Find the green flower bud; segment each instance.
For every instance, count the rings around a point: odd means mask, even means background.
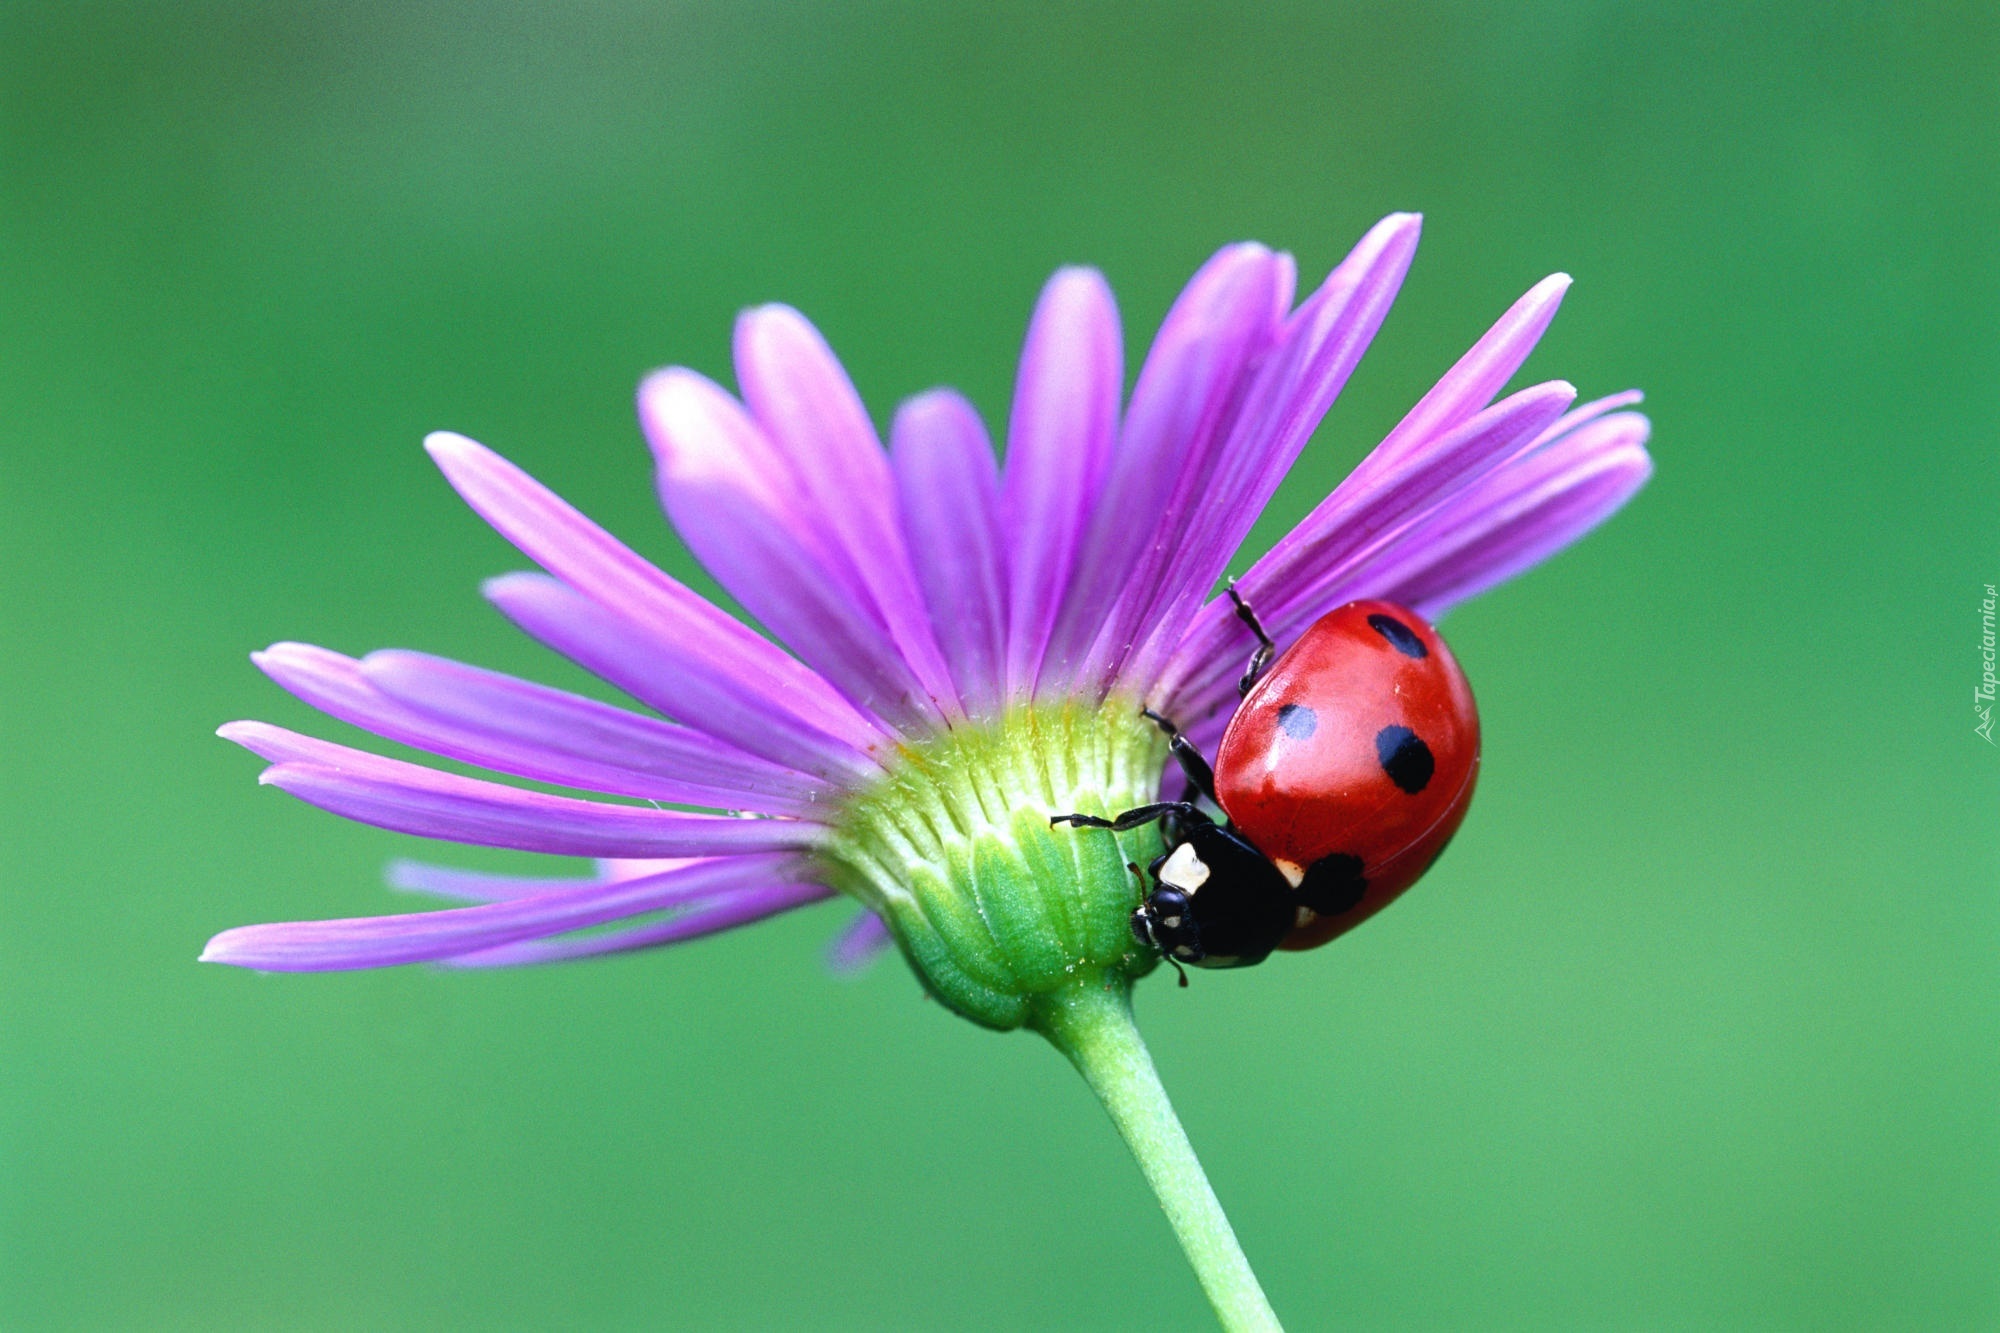
[[[1064,988],[1116,978],[1123,983],[1153,970],[1159,957],[1135,942],[1128,922],[1145,891],[1134,866],[1144,866],[1163,849],[1156,823],[1121,833],[1050,825],[1051,816],[1074,812],[1108,815],[1156,800],[1166,741],[1130,701],[1114,700],[1100,706],[1043,703],[1016,707],[991,724],[967,724],[902,749],[883,778],[845,801],[818,855],[828,881],[880,914],[928,991],[954,1011],[989,1028],[1012,1029],[1031,1021],[1038,1003]]]

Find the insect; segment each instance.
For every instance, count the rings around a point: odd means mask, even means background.
[[[1349,602],[1318,619],[1280,657],[1251,609],[1231,588],[1238,615],[1259,643],[1239,686],[1241,701],[1225,730],[1213,768],[1170,719],[1145,711],[1164,732],[1189,785],[1181,800],[1145,805],[1108,819],[1084,814],[1055,815],[1050,823],[1121,831],[1160,820],[1167,848],[1148,868],[1154,888],[1131,915],[1134,938],[1175,962],[1210,968],[1250,966],[1276,950],[1314,948],[1357,926],[1415,882],[1440,854],[1467,812],[1481,754],[1478,717],[1468,682],[1436,631],[1408,608],[1381,601]],[[1192,798],[1206,796],[1226,817],[1219,825]]]

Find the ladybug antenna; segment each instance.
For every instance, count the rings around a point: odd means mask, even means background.
[[[1180,988],[1187,988],[1189,984],[1188,976],[1181,964],[1170,955],[1165,955],[1166,959],[1174,968],[1179,976],[1178,984]]]

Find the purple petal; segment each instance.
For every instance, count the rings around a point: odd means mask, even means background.
[[[804,821],[700,815],[587,801],[530,791],[438,771],[308,737],[257,722],[235,722],[218,732],[273,763],[259,779],[318,807],[375,827],[451,841],[565,855],[644,858],[700,856],[812,846],[822,826]]]
[[[660,675],[699,677],[689,691],[694,697],[726,695],[753,710],[778,716],[862,751],[882,737],[878,729],[808,668],[651,565],[504,459],[462,436],[439,432],[427,438],[426,447],[461,497],[520,550],[571,587],[632,627],[662,658]],[[705,710],[680,719],[726,739],[739,739],[708,727]]]
[[[1521,391],[1406,456],[1403,466],[1359,484],[1352,475],[1237,583],[1274,638],[1283,646],[1318,615],[1355,595],[1345,589],[1353,569],[1414,518],[1459,491],[1533,439],[1560,416],[1575,396],[1571,385],[1553,382]],[[1163,673],[1158,693],[1187,725],[1228,703],[1226,683],[1237,675],[1251,645],[1228,600],[1220,597],[1201,608]]]
[[[252,657],[277,683],[320,710],[389,739],[516,776],[635,798],[810,816],[823,806],[828,785],[750,756],[694,731],[520,680],[418,653],[380,652],[361,662],[311,645],[280,643]]]
[[[1128,677],[1142,685],[1154,676],[1297,456],[1331,406],[1388,313],[1415,252],[1422,221],[1416,215],[1395,214],[1376,225],[1289,320],[1282,344],[1271,352],[1259,370],[1202,499],[1180,532],[1153,604],[1143,618],[1149,636],[1134,655]]]
[[[1547,277],[1524,294],[1437,383],[1352,473],[1348,480],[1358,486],[1402,465],[1408,454],[1423,448],[1426,441],[1458,426],[1484,408],[1521,367],[1553,319],[1572,281],[1568,275],[1559,273]]]
[[[433,960],[580,929],[697,901],[786,877],[789,858],[766,855],[723,858],[611,886],[596,885],[481,906],[389,916],[259,925],[228,930],[211,939],[201,960],[271,971],[322,971],[374,967]]]
[[[398,858],[385,867],[384,880],[391,889],[420,893],[475,903],[510,901],[615,882],[602,875],[559,877],[538,877],[485,873]],[[658,871],[696,863],[693,859],[680,858],[650,862]]]
[[[1004,675],[1007,616],[1007,552],[1000,521],[1000,485],[996,459],[984,427],[970,403],[953,391],[938,389],[909,400],[898,410],[892,429],[892,462],[909,548],[921,555],[917,567],[932,620],[955,669],[958,687],[969,709],[987,712],[1000,700]]]
[[[1411,605],[1430,620],[1437,620],[1451,607],[1525,571],[1578,540],[1621,508],[1649,479],[1653,465],[1643,445],[1650,428],[1646,418],[1634,413],[1618,413],[1585,425],[1553,444],[1488,476],[1424,519],[1395,549],[1399,559],[1370,574],[1381,581],[1383,595]]]
[[[687,861],[674,859],[601,857],[596,859],[597,877],[603,882],[610,883],[649,876]]]
[[[1187,506],[1199,502],[1243,393],[1245,375],[1277,337],[1292,292],[1290,260],[1251,243],[1225,247],[1195,274],[1163,321],[1135,386],[1101,501],[1091,519],[1077,575],[1061,607],[1052,655],[1062,661],[1089,651],[1078,677],[1098,689],[1140,634],[1164,565],[1174,550]]]
[[[1529,444],[1562,415],[1576,395],[1573,387],[1563,381],[1552,381],[1520,391],[1404,456],[1403,464],[1391,470],[1376,469],[1367,478],[1350,477],[1250,570],[1239,583],[1243,596],[1279,615],[1289,603],[1322,601],[1325,587],[1342,577],[1350,561],[1396,529],[1464,487]],[[1218,605],[1217,613],[1226,617],[1227,609]]]
[[[760,758],[697,731],[541,685],[406,649],[373,652],[360,663],[363,677],[383,694],[419,713],[497,737],[597,761],[691,789],[704,788],[729,798],[720,800],[637,791],[625,793],[646,798],[811,817],[823,809],[830,793],[828,784]]]
[[[851,786],[881,775],[880,765],[861,749],[801,719],[800,712],[771,706],[743,693],[703,654],[700,643],[659,633],[650,626],[629,622],[549,576],[524,572],[500,576],[482,585],[485,596],[523,631],[642,702],[720,740],[773,763]],[[877,732],[869,749],[886,739]]]
[[[853,975],[867,967],[894,943],[888,928],[880,916],[871,911],[864,910],[830,943],[827,954],[827,964],[836,974]]]
[[[739,403],[709,380],[679,367],[650,375],[640,389],[641,417],[656,457],[661,500],[680,535],[701,562],[742,605],[857,706],[902,727],[929,727],[942,716],[931,694],[896,647],[866,587],[859,583],[826,527],[818,501],[805,492],[784,458]]]
[[[1412,461],[1437,454],[1438,440],[1462,428],[1520,367],[1553,318],[1571,281],[1556,273],[1531,289],[1466,353],[1331,495],[1238,582],[1273,634],[1297,621],[1307,608],[1330,609],[1325,585],[1341,578],[1361,543],[1346,529],[1360,505],[1375,504],[1386,493],[1382,483],[1410,479]],[[1230,607],[1219,599],[1201,610],[1174,646],[1154,696],[1176,698],[1185,726],[1192,726],[1200,710],[1225,706],[1216,684],[1232,671],[1222,658],[1241,656],[1241,634]],[[1391,523],[1409,521],[1416,513],[1381,511]],[[1578,419],[1611,400],[1575,409]],[[1532,448],[1539,440],[1515,441],[1517,451]],[[1476,471],[1451,478],[1460,485],[1473,479]],[[1541,438],[1552,438],[1560,424],[1551,422]],[[1485,466],[1497,465],[1505,456],[1487,456]],[[1155,652],[1167,642],[1163,633],[1154,639]],[[1294,599],[1286,606],[1276,604],[1280,595]],[[1162,620],[1163,631],[1170,633],[1174,621]],[[1150,671],[1133,671],[1132,675],[1150,679]]]
[[[1115,435],[1123,378],[1122,343],[1115,301],[1103,277],[1094,270],[1071,268],[1059,271],[1046,284],[1032,318],[1018,372],[1002,486],[1002,511],[1011,547],[1006,681],[1009,694],[1022,699],[1035,690],[1060,603],[1069,589],[1086,516],[1095,508]]]
[[[824,526],[828,542],[846,558],[887,628],[889,637],[928,693],[955,712],[954,685],[919,586],[896,508],[896,492],[885,453],[857,392],[823,337],[799,312],[780,304],[744,312],[736,327],[735,363],[745,403],[793,468],[808,501],[807,515]]]
[[[664,871],[698,863],[702,858],[669,858],[635,859],[599,858],[595,874],[584,876],[550,877],[486,873],[404,859],[393,860],[385,869],[385,882],[391,889],[432,894],[476,903],[506,901],[592,885],[609,885],[654,876]]]
[[[452,968],[495,968],[554,963],[665,946],[719,933],[835,896],[834,891],[815,884],[778,884],[747,890],[696,905],[666,921],[569,940],[532,940],[439,960]]]
[[[1643,391],[1632,389],[1608,395],[1574,406],[1546,430],[1530,445],[1530,449],[1538,448],[1574,431],[1583,425],[1617,410],[1642,403],[1644,399]]]

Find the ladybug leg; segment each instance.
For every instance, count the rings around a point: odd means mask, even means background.
[[[1176,806],[1161,817],[1160,824],[1163,840],[1170,849],[1186,839],[1192,827],[1213,824],[1211,818],[1188,798],[1184,797]]]
[[[1170,751],[1185,775],[1190,792],[1198,793],[1218,805],[1212,768],[1196,747],[1186,739],[1173,721],[1148,708],[1142,708],[1141,715],[1153,722],[1168,736]],[[1184,795],[1182,804],[1188,803],[1189,797]]]
[[[1259,645],[1253,654],[1245,671],[1238,684],[1239,697],[1246,696],[1256,683],[1274,655],[1276,648],[1250,605],[1236,590],[1233,579],[1225,589],[1235,608],[1236,616],[1254,633]]]
[[[1175,816],[1184,820],[1192,818],[1206,822],[1206,817],[1191,803],[1175,801],[1154,803],[1126,811],[1111,819],[1085,814],[1063,814],[1049,817],[1051,826],[1064,823],[1081,828],[1101,828],[1116,831],[1126,831],[1169,816]]]

